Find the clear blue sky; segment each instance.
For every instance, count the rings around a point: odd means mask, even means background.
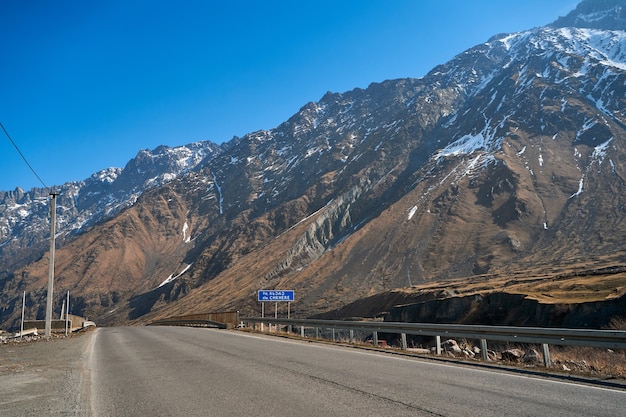
[[[522,0],[513,2],[500,0],[317,0],[313,1],[121,0],[92,1],[78,0],[1,1],[0,6],[0,121],[48,187],[86,178],[98,170],[113,166],[122,167],[141,149],[152,149],[160,145],[176,146],[207,139],[218,143],[261,129],[275,128],[310,101],[318,101],[327,91],[342,92],[389,79],[424,76],[433,67],[498,33],[519,31],[545,25],[574,9],[579,0]],[[4,134],[0,139],[0,190],[41,186]]]

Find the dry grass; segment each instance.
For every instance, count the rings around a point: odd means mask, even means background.
[[[626,380],[626,350],[615,350],[585,347],[557,346],[549,346],[552,365],[548,371],[571,375],[603,379],[615,379]],[[541,370],[545,369],[543,363],[543,356],[541,346],[515,345],[508,344],[499,346],[489,345],[489,359],[491,363],[498,363],[520,368]],[[458,360],[477,362],[482,361],[480,354],[468,355],[468,353],[474,351],[475,345],[467,341],[459,341],[458,345],[464,353],[455,353],[444,350],[443,354]],[[509,349],[518,349],[524,352],[536,351],[538,355],[538,362],[528,362],[523,359],[513,362],[502,359],[502,352]],[[423,350],[434,354],[434,352],[432,348]]]
[[[552,364],[549,370],[559,373],[605,379],[619,379],[626,380],[626,350],[620,350],[575,346],[557,346],[549,345],[549,351]],[[527,368],[544,369],[544,359],[541,345],[537,345],[502,343],[489,343],[489,361]],[[502,352],[510,349],[517,349],[525,353],[535,351],[537,355],[537,362],[521,360],[517,361],[507,361],[502,358]],[[473,351],[476,347],[473,341],[462,339],[458,341],[458,346],[464,351]],[[626,330],[626,320],[613,321],[611,330]],[[454,355],[450,352],[445,352],[450,356],[463,359],[480,360],[481,355],[472,356],[464,355]]]
[[[553,304],[557,303],[572,304],[587,302],[596,302],[614,299],[626,294],[626,272],[602,274],[592,274],[586,273],[579,275],[570,272],[560,275],[543,275],[530,273],[526,276],[510,276],[504,275],[480,276],[441,282],[432,282],[418,285],[404,291],[410,292],[434,290],[444,288],[459,295],[469,295],[489,293],[497,291],[515,294],[521,294],[545,304]]]
[[[598,376],[608,378],[613,378],[626,379],[626,350],[615,350],[584,347],[555,347],[551,349],[551,357],[554,367],[558,367],[561,371],[580,373],[587,375]],[[626,330],[626,319],[619,318],[612,321],[610,327],[611,330]]]
[[[587,376],[606,378],[613,378],[626,379],[626,351],[622,350],[614,351],[613,350],[585,347],[551,347],[552,369],[559,371]]]

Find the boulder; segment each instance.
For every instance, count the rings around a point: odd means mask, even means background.
[[[534,349],[530,349],[529,351],[525,353],[522,359],[523,362],[527,364],[535,364],[540,362],[541,361],[540,356],[538,351]]]
[[[512,349],[508,349],[502,352],[501,354],[502,360],[513,362],[519,362],[521,358],[525,357],[524,356],[524,352],[520,349],[516,349],[514,348]]]
[[[442,347],[446,352],[450,352],[456,355],[457,354],[462,354],[463,352],[456,341],[457,340],[449,339],[442,343]]]

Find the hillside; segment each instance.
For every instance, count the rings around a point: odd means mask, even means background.
[[[348,316],[391,312],[389,306],[496,293],[516,294],[543,304],[597,302],[623,295],[625,256],[623,245],[626,232],[624,201],[626,150],[626,24],[623,18],[624,1],[586,1],[553,25],[512,34],[498,35],[437,67],[421,79],[390,80],[342,93],[326,93],[319,102],[309,103],[275,129],[254,132],[220,146],[204,146],[206,156],[157,186],[142,188],[136,199],[110,216],[104,216],[66,240],[57,251],[55,290],[72,292],[75,312],[104,324],[140,323],[174,314],[235,309],[254,316],[260,312],[255,293],[261,289],[292,289],[297,292],[292,314]],[[0,279],[2,327],[16,323],[22,291],[26,291],[29,315],[42,315],[48,260],[31,256],[26,264],[12,264]],[[587,288],[580,299],[572,298],[570,288]],[[387,301],[397,292],[412,294],[392,304]],[[592,272],[605,268],[622,272],[602,276]],[[582,278],[559,280],[564,270],[568,277],[580,270]],[[340,309],[364,299],[354,312]],[[623,311],[606,315],[603,326]],[[503,309],[512,301],[501,297]],[[443,304],[429,305],[431,313]],[[519,286],[526,279],[534,285]]]

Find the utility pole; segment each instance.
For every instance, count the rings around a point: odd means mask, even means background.
[[[66,306],[65,317],[65,335],[67,336],[69,331],[71,330],[69,325],[69,321],[70,301],[70,293],[68,289],[67,294]]]
[[[55,237],[56,229],[55,231],[56,217],[56,198],[58,194],[51,192],[50,194],[51,198],[50,215],[51,213],[50,232],[50,258],[49,265],[48,286],[46,310],[45,325],[45,337],[48,338],[51,336],[52,304],[53,297],[54,275],[55,245]]]
[[[20,335],[20,339],[24,338],[23,337],[24,323],[25,307],[25,303],[26,291],[23,292],[22,309],[21,316]]]

